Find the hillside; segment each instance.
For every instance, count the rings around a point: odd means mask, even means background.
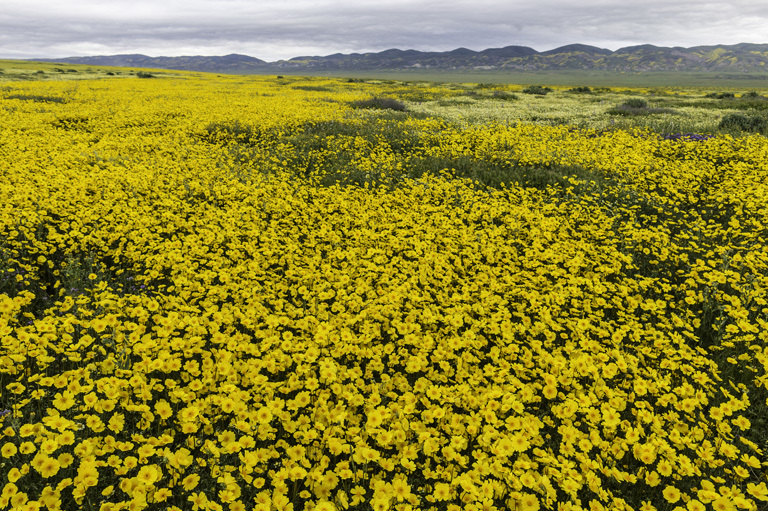
[[[768,44],[743,44],[698,46],[692,48],[655,46],[650,44],[620,48],[615,51],[582,44],[572,44],[542,52],[523,46],[510,46],[479,51],[463,48],[445,52],[426,52],[415,50],[391,49],[374,53],[335,54],[324,56],[303,56],[272,62],[244,55],[234,54],[223,56],[150,57],[143,55],[124,55],[37,59],[42,61],[81,64],[233,73],[279,71],[299,71],[348,70],[352,71],[424,69],[441,70],[515,70],[534,71],[557,70],[588,70],[633,72],[648,71],[697,71],[768,72]]]
[[[169,57],[151,57],[139,54],[126,54],[123,55],[74,57],[53,59],[33,59],[37,61],[104,66],[130,67],[150,69],[166,69],[209,72],[239,72],[256,71],[268,64],[263,60],[245,55],[233,54],[222,56],[191,56]]]

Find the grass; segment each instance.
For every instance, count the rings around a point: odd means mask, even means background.
[[[678,113],[674,110],[666,108],[652,108],[645,106],[638,107],[625,104],[623,104],[616,107],[609,109],[608,113],[612,115],[633,116],[643,116],[665,114],[675,114]]]
[[[194,75],[195,74],[181,71],[154,70],[108,66],[94,66],[82,64],[54,63],[6,59],[0,61],[0,82],[27,81],[68,81],[96,79],[111,79],[134,76],[141,77],[149,74],[159,77],[173,77]]]
[[[473,83],[537,85],[544,83],[550,86],[630,87],[692,87],[764,89],[768,74],[706,73],[698,72],[609,72],[588,70],[527,72],[523,71],[490,71],[482,72],[458,71],[448,72],[439,70],[431,71],[420,70],[408,71],[401,70],[383,71],[333,71],[313,72],[305,70],[295,72],[282,70],[278,71],[266,71],[262,74],[272,75],[278,72],[286,75],[346,78],[365,80],[392,80],[410,82]]]
[[[768,110],[768,99],[762,97],[756,98],[746,97],[742,96],[738,97],[715,99],[708,98],[692,100],[678,99],[665,99],[664,101],[669,107],[682,106],[691,106],[699,108],[717,110],[750,110],[763,111]]]
[[[589,70],[527,72],[523,71],[460,71],[448,72],[440,70],[344,71],[324,71],[320,72],[267,69],[261,75],[281,75],[288,78],[301,77],[329,77],[346,78],[350,81],[389,80],[408,82],[467,83],[538,85],[545,83],[550,86],[603,87],[706,87],[719,89],[738,88],[764,90],[768,74],[751,73],[657,72],[613,72]],[[141,71],[152,73],[159,76],[187,76],[197,74],[193,72],[69,64],[0,59],[0,80],[66,80],[127,75]]]

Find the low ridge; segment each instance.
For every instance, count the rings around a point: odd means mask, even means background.
[[[424,52],[417,50],[390,49],[379,52],[343,54],[339,53],[325,56],[305,56],[270,62],[246,55],[158,57],[151,57],[139,54],[75,57],[52,59],[29,59],[39,61],[95,65],[217,72],[261,72],[286,70],[297,71],[348,70],[352,71],[421,69],[452,70],[490,69],[527,71],[580,69],[611,71],[720,71],[765,73],[768,68],[768,44],[741,43],[733,45],[698,46],[689,48],[677,47],[663,47],[647,44],[624,47],[615,51],[583,44],[572,44],[541,52],[525,46],[510,46],[476,51],[463,47],[444,52]]]

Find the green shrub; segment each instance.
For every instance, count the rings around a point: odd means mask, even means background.
[[[152,74],[148,72],[145,72],[141,71],[135,74],[139,78],[153,78],[156,77]]]
[[[593,91],[589,88],[591,87],[583,86],[579,86],[567,90],[566,92],[575,93],[590,93]]]
[[[496,99],[507,100],[505,101],[516,100],[520,98],[516,95],[512,93],[504,91],[494,91],[492,95],[493,98]]]
[[[627,100],[621,105],[630,108],[648,108],[648,103],[645,99],[641,98],[631,98]]]
[[[732,113],[724,116],[718,126],[719,129],[723,130],[762,133],[768,131],[768,117],[757,115],[749,115],[738,113]]]
[[[670,114],[674,114],[678,113],[674,110],[666,108],[651,108],[646,100],[642,98],[630,98],[623,103],[616,107],[609,109],[607,113],[612,115],[633,116],[644,116],[656,114],[662,114],[666,113]]]
[[[554,90],[549,87],[544,87],[537,85],[532,85],[522,90],[522,92],[526,94],[541,95],[545,95]]]
[[[406,111],[407,108],[405,104],[393,98],[375,98],[377,97],[371,99],[355,101],[350,104],[354,109],[376,109],[383,110]]]
[[[662,108],[635,108],[624,105],[619,105],[619,106],[609,109],[607,113],[611,115],[632,116],[643,116],[666,113],[673,114],[678,113],[672,109]]]
[[[709,93],[705,96],[706,98],[721,99],[730,99],[735,97],[734,93],[730,92],[720,93],[716,93],[712,92],[714,93]]]
[[[332,92],[332,89],[326,86],[301,85],[291,87],[294,89],[299,90],[319,92]]]

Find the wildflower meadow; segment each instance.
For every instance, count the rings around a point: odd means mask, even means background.
[[[390,82],[326,78],[206,75],[114,75],[73,80],[0,82],[0,509],[27,510],[494,511],[721,511],[768,510],[768,141],[762,127],[764,91],[716,96],[708,90],[603,90]]]

